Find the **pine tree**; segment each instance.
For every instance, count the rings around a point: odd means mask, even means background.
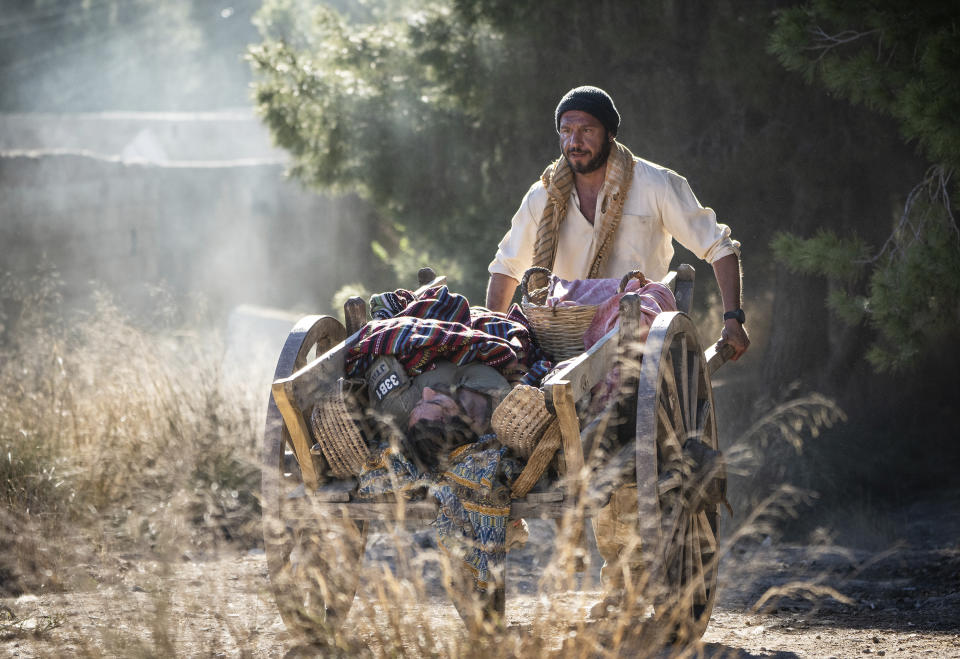
[[[960,5],[931,1],[817,0],[780,13],[770,46],[787,68],[802,73],[808,81],[821,82],[830,92],[896,119],[904,138],[914,144],[931,165],[926,175],[908,194],[884,244],[869,250],[856,235],[840,240],[826,231],[805,241],[784,234],[775,244],[777,255],[795,269],[843,281],[848,294],[834,293],[829,305],[851,323],[866,319],[878,334],[867,356],[879,370],[903,370],[949,337],[957,337],[956,319],[960,297],[960,232],[954,210],[960,202],[960,187],[956,178],[960,156]],[[855,294],[857,278],[864,281],[860,294]],[[837,260],[847,264],[839,273]]]

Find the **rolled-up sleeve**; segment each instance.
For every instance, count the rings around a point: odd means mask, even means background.
[[[506,275],[519,281],[531,264],[534,245],[536,237],[536,227],[545,205],[545,194],[541,185],[538,181],[528,191],[512,219],[510,228],[498,245],[496,255],[488,267],[489,273]]]
[[[666,229],[674,238],[698,257],[711,264],[721,258],[730,254],[740,254],[740,243],[731,239],[731,230],[729,226],[717,222],[714,211],[701,205],[691,189],[686,179],[675,172],[666,169],[662,196],[660,200],[662,220]]]

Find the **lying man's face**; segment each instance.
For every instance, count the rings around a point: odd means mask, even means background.
[[[421,420],[446,422],[459,416],[466,416],[475,432],[482,435],[489,425],[490,419],[489,403],[485,395],[462,387],[456,394],[456,400],[429,387],[424,387],[421,399],[410,413],[408,424],[408,429]]]
[[[451,397],[433,390],[429,387],[425,387],[420,400],[409,414],[408,428],[412,426],[419,421],[447,421],[460,415],[464,412],[458,403]]]
[[[421,399],[410,413],[408,430],[400,439],[400,449],[423,472],[442,472],[447,466],[450,451],[458,446],[476,441],[478,434],[471,426],[471,421],[465,413],[463,408],[450,396],[438,392],[428,387],[424,387]]]

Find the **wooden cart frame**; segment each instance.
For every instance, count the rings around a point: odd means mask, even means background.
[[[556,519],[566,526],[567,537],[582,538],[580,525],[603,505],[616,485],[636,481],[639,511],[638,532],[649,582],[660,585],[654,602],[670,608],[674,635],[699,639],[709,621],[716,595],[719,525],[717,490],[726,490],[722,459],[703,464],[685,450],[688,440],[698,440],[708,451],[719,451],[711,375],[729,358],[733,348],[703,350],[689,315],[695,270],[684,264],[662,281],[674,291],[680,311],[660,313],[641,341],[640,300],[636,294],[625,295],[620,303],[620,324],[561,370],[548,375],[541,388],[560,425],[565,477],[554,486],[512,502],[511,517]],[[356,500],[356,479],[334,480],[308,429],[311,409],[318,396],[344,374],[347,328],[331,316],[306,316],[290,332],[278,362],[267,415],[263,455],[262,490],[265,546],[269,573],[278,607],[287,626],[299,632],[332,627],[345,618],[356,593],[359,572],[369,520],[435,520],[438,506],[432,499],[406,502]],[[589,420],[578,417],[577,405],[613,368],[619,368],[620,394],[601,412]],[[347,327],[356,332],[366,322],[363,301],[346,309]],[[297,584],[290,566],[306,562],[320,583]],[[325,526],[309,553],[297,544],[301,534],[321,523]],[[602,462],[588,462],[590,450],[602,440],[617,448]],[[487,605],[504,614],[505,587],[501,580]],[[340,543],[335,556],[322,545],[334,534]],[[443,277],[429,281],[422,288],[446,283]]]

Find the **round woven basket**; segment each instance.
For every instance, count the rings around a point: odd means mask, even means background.
[[[548,292],[545,287],[528,292],[528,282],[531,275],[540,271],[550,278],[552,273],[546,268],[534,266],[526,271],[520,283],[521,293],[521,307],[531,326],[536,341],[542,350],[556,361],[563,361],[583,352],[583,335],[590,326],[597,309],[596,305],[587,305],[560,307],[544,305]]]
[[[355,419],[357,407],[349,390],[345,389],[342,377],[335,387],[320,395],[311,415],[311,427],[316,441],[320,447],[333,475],[337,478],[347,478],[360,473],[370,454],[369,450]]]
[[[544,273],[548,278],[553,275],[549,269],[534,265],[525,272],[520,282],[521,296],[521,307],[532,328],[534,337],[541,349],[557,361],[563,361],[578,355],[584,351],[583,336],[591,324],[598,309],[598,305],[556,306],[545,305],[549,289],[543,288],[528,291],[528,284],[530,276],[536,273]],[[637,278],[645,285],[648,282],[640,270],[634,270],[627,273],[621,280],[618,291],[622,293],[630,279]]]
[[[491,420],[492,427],[500,443],[510,448],[522,458],[530,458],[541,436],[553,417],[547,410],[543,392],[537,388],[526,385],[516,385],[494,410]]]

